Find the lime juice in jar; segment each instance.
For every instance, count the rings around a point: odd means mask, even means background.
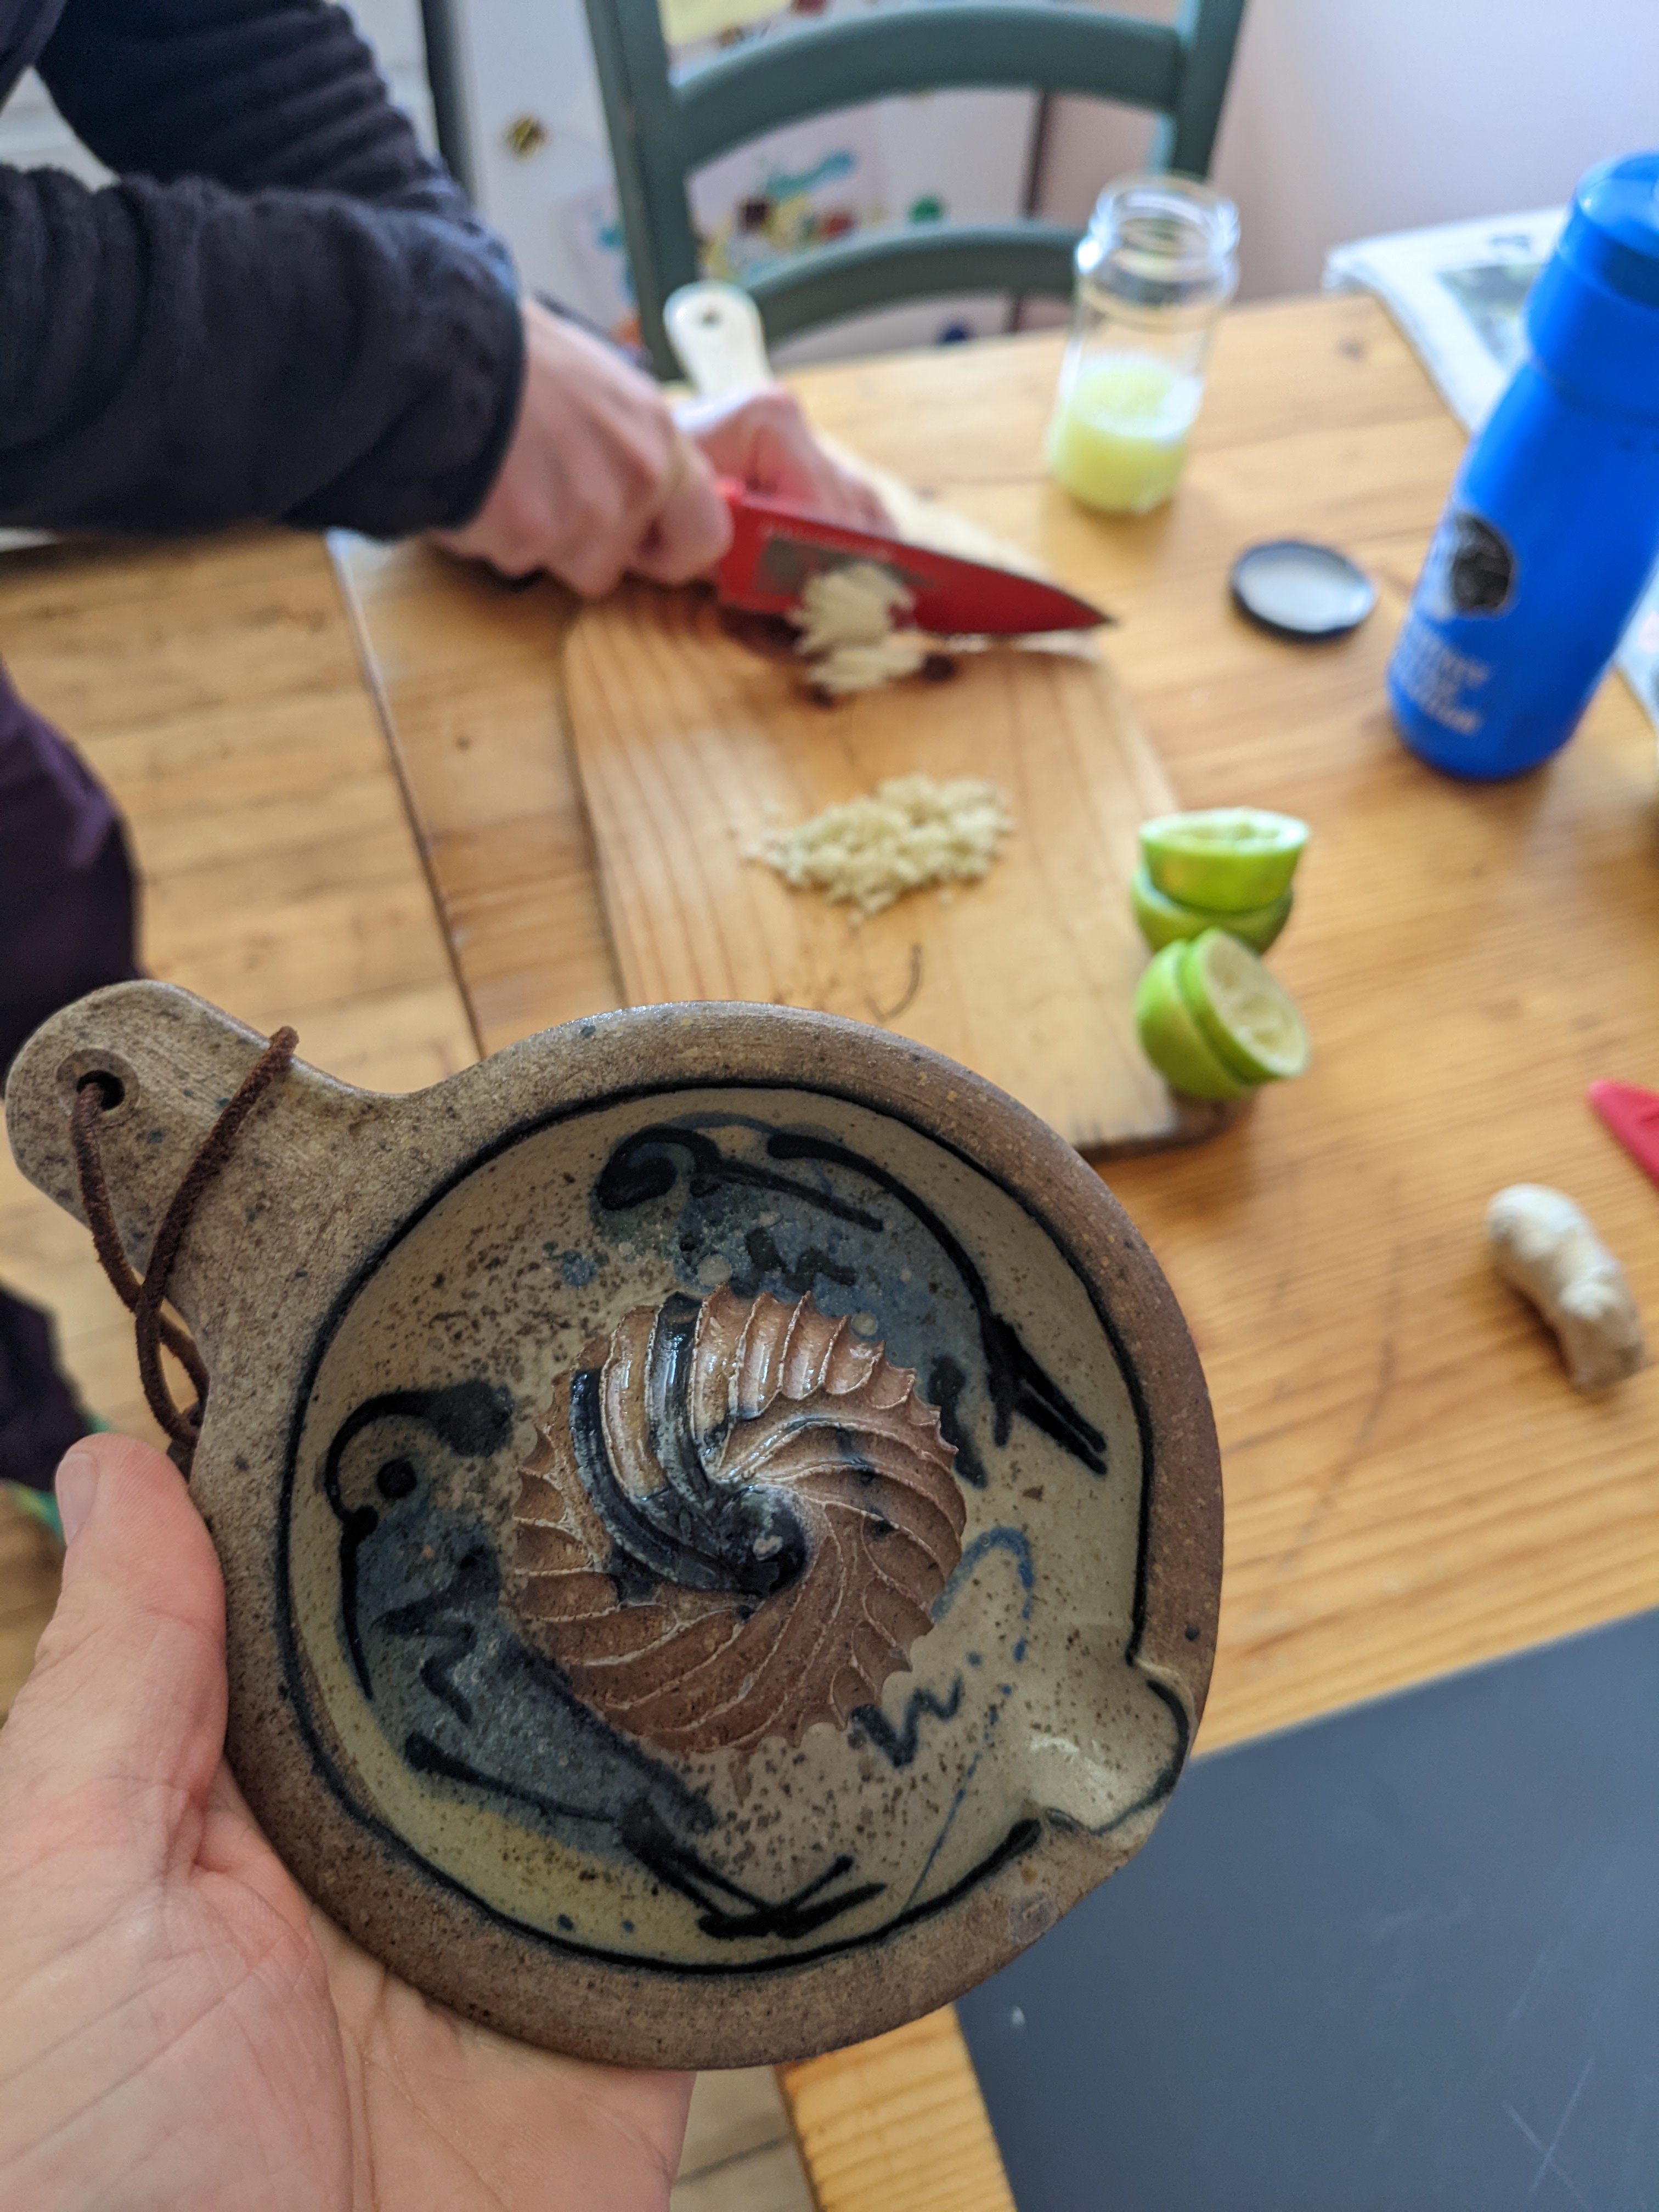
[[[1237,287],[1237,216],[1231,203],[1198,181],[1171,174],[1148,174],[1122,179],[1103,191],[1078,252],[1073,323],[1048,440],[1048,466],[1055,479],[1082,502],[1104,512],[1139,514],[1169,498],[1184,468],[1190,430],[1201,401],[1205,367],[1215,324]]]

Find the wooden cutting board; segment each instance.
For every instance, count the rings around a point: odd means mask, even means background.
[[[631,583],[581,615],[568,651],[566,685],[576,757],[596,837],[608,915],[629,1002],[745,999],[830,1011],[884,1027],[951,1055],[1012,1093],[1082,1150],[1135,1150],[1189,1140],[1217,1126],[1224,1112],[1176,1102],[1140,1053],[1133,1031],[1133,994],[1147,956],[1127,903],[1139,821],[1175,804],[1168,781],[1104,661],[1009,647],[963,656],[949,682],[908,681],[825,707],[805,695],[798,663],[738,640],[708,594]],[[908,772],[989,779],[1006,792],[1018,827],[982,884],[913,893],[861,922],[813,891],[796,891],[750,855],[766,835]]]

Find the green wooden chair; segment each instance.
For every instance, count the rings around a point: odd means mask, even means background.
[[[1161,113],[1150,166],[1206,174],[1245,0],[1184,0],[1172,27],[1063,1],[1032,5],[1015,0],[946,0],[830,22],[809,33],[732,50],[674,79],[655,0],[586,0],[644,342],[660,375],[677,374],[662,316],[666,296],[702,273],[685,184],[689,173],[732,148],[799,118],[892,94],[965,87],[1022,88],[1095,96]],[[853,313],[933,295],[1003,291],[1069,297],[1077,231],[1030,219],[992,225],[922,224],[833,242],[757,274],[748,285],[772,341]]]

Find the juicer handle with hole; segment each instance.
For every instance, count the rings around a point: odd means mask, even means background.
[[[138,980],[96,991],[51,1017],[26,1043],[9,1073],[5,1095],[6,1130],[17,1165],[27,1178],[76,1219],[85,1219],[70,1125],[78,1090],[94,1081],[103,1097],[95,1138],[116,1234],[131,1267],[143,1276],[173,1197],[228,1103],[266,1048],[267,1037],[172,986]],[[314,1070],[295,1066],[257,1107],[236,1146],[238,1172],[208,1184],[194,1210],[167,1285],[167,1299],[198,1334],[214,1335],[226,1302],[260,1265],[266,1230],[307,1182],[318,1104],[343,1094],[343,1087]],[[301,1093],[311,1113],[295,1115]]]
[[[671,295],[664,308],[666,328],[678,361],[698,398],[719,398],[735,392],[764,387],[775,380],[768,356],[761,319],[750,295],[734,285],[711,280],[683,286]]]

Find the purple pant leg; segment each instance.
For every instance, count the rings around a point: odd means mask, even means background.
[[[73,1389],[57,1367],[52,1322],[46,1313],[0,1289],[0,1478],[49,1490],[58,1462],[67,1449],[92,1425]]]
[[[0,1075],[33,1029],[58,1009],[94,988],[134,976],[134,884],[120,821],[110,799],[60,736],[20,700],[0,667]]]
[[[33,1029],[58,1008],[96,987],[134,976],[134,881],[119,819],[110,799],[61,738],[20,701],[0,667],[0,1076]],[[49,1487],[58,1457],[88,1426],[82,1410],[55,1364],[48,1318],[33,1307],[0,1290],[0,1477]]]

